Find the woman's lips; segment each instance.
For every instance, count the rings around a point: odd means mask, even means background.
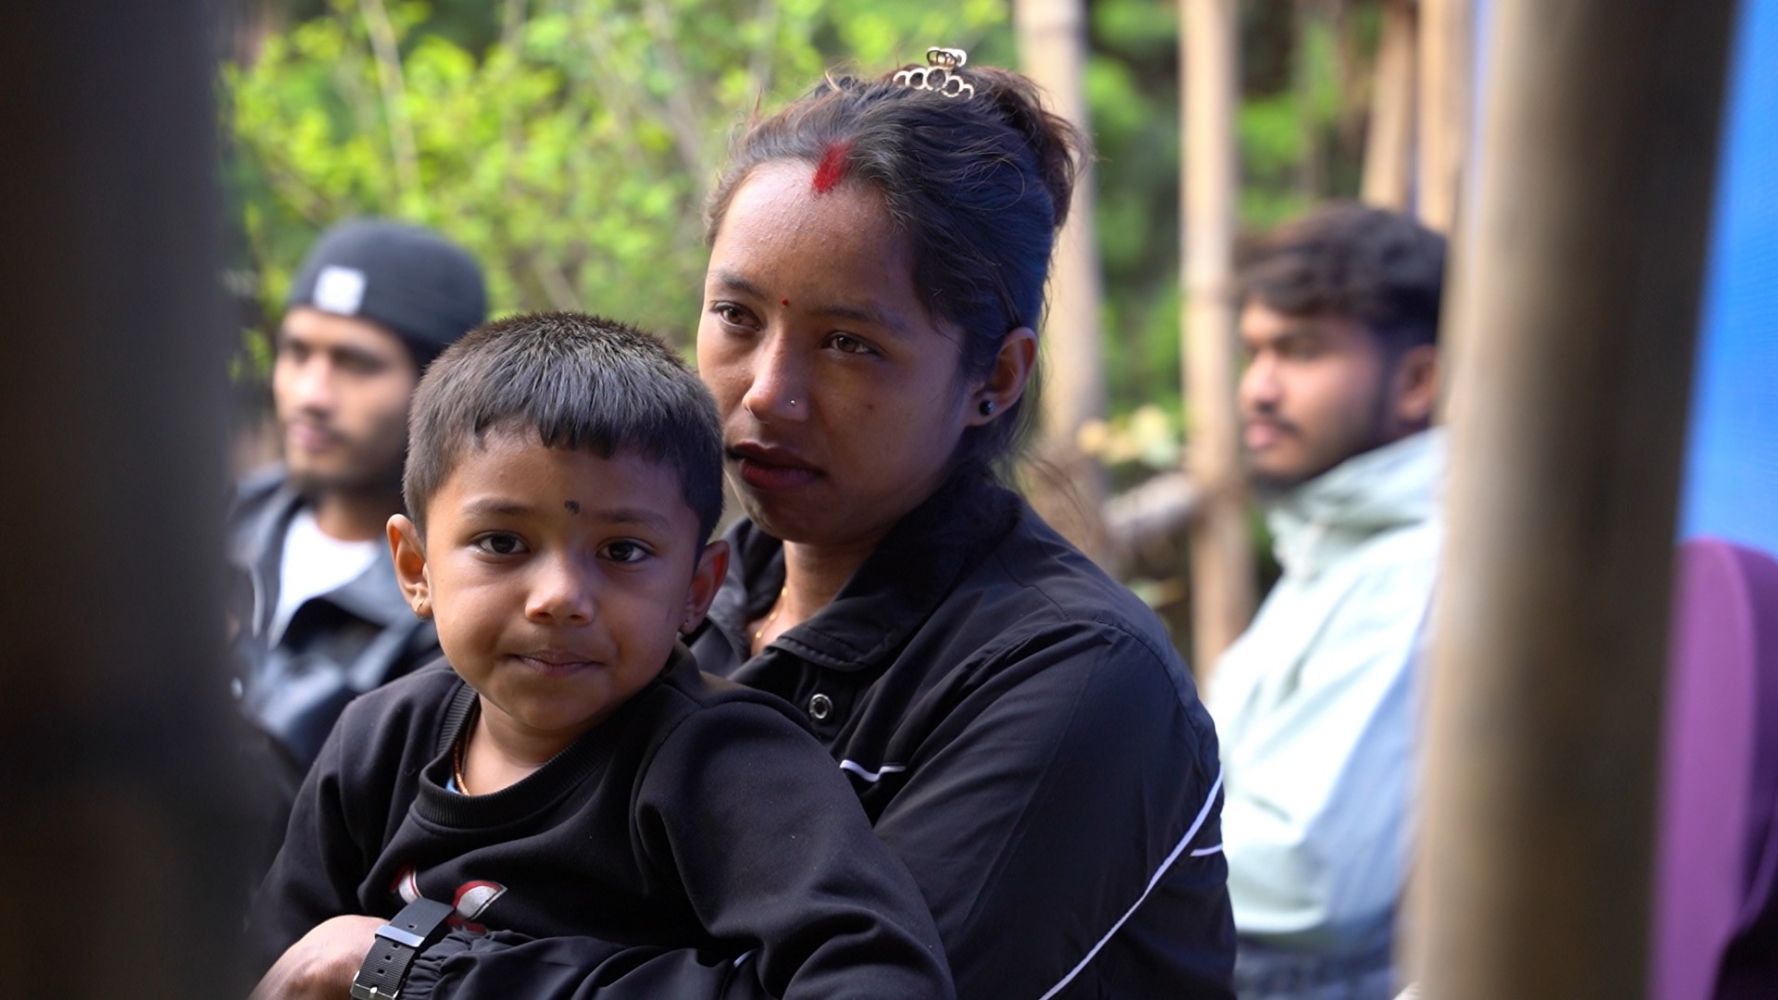
[[[752,489],[770,492],[777,492],[795,489],[812,483],[819,475],[817,470],[787,451],[748,445],[742,445],[730,449],[729,456],[736,464],[741,479]]]

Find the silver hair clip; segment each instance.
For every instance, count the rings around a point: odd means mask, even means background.
[[[966,50],[931,46],[926,53],[928,67],[910,66],[896,72],[892,78],[893,82],[915,89],[934,91],[949,97],[973,97],[976,88],[956,72],[968,62]]]

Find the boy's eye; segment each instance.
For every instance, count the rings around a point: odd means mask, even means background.
[[[647,558],[650,553],[640,544],[634,541],[623,540],[611,542],[604,546],[603,553],[605,558],[618,563],[635,563]]]
[[[524,549],[522,541],[515,535],[502,532],[481,535],[471,543],[479,550],[494,555],[511,555],[521,553]]]

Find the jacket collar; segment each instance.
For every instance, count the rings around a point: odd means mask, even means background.
[[[760,657],[789,654],[830,669],[856,672],[890,657],[935,610],[968,572],[1012,530],[1023,508],[1022,501],[978,469],[961,471],[895,525],[825,609],[779,636]],[[750,647],[747,625],[767,611],[785,582],[782,544],[744,519],[727,534],[735,556],[709,617],[745,662]]]
[[[251,574],[260,599],[258,630],[267,627],[275,604],[285,536],[294,517],[306,502],[279,469],[274,480],[268,474],[252,497],[246,499],[248,506],[229,540],[232,560]],[[382,628],[411,620],[413,614],[401,592],[387,546],[377,546],[376,557],[364,573],[321,597],[352,615]]]
[[[1441,503],[1446,462],[1446,431],[1434,428],[1353,457],[1283,495],[1268,507],[1267,520],[1275,541],[1275,553],[1288,576],[1312,578],[1368,538],[1383,531],[1434,519]]]

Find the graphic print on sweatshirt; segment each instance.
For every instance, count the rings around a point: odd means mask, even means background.
[[[451,926],[475,933],[485,933],[487,928],[476,920],[507,890],[505,886],[492,881],[474,880],[463,884],[457,888],[450,902],[455,911],[448,921]],[[392,888],[405,903],[411,903],[423,897],[418,887],[419,872],[411,866],[399,870]]]

